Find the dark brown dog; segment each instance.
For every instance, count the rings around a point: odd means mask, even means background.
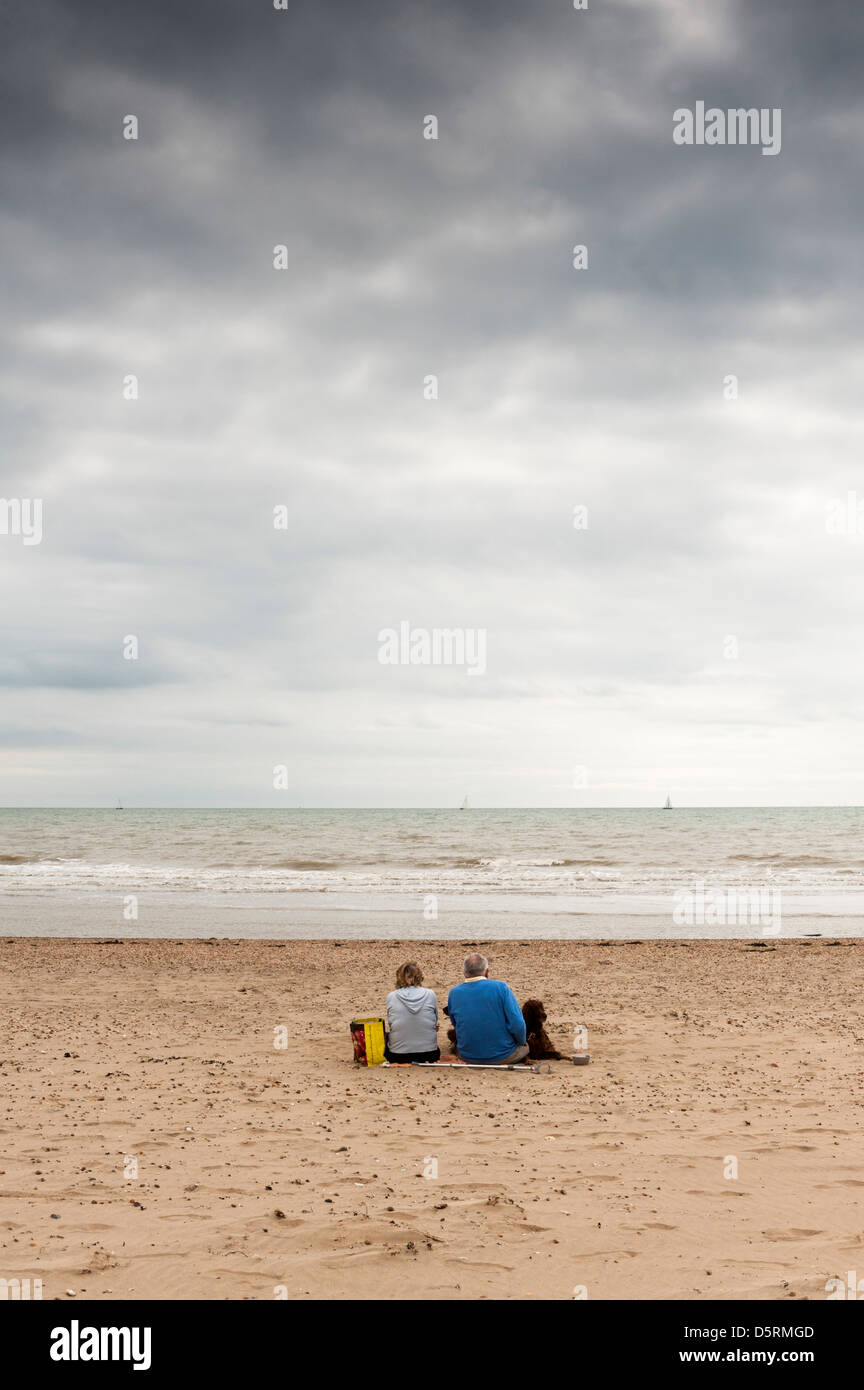
[[[554,1047],[544,1027],[547,1016],[542,1000],[529,999],[522,1005],[522,1012],[526,1027],[529,1056],[532,1060],[552,1060],[561,1059],[562,1054]]]

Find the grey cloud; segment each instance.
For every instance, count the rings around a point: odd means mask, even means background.
[[[741,727],[777,729],[760,771],[767,802],[779,796],[798,729],[813,727],[823,764],[846,766],[850,742],[831,733],[832,711],[845,721],[861,670],[855,640],[861,566],[855,541],[825,534],[825,503],[861,482],[859,372],[862,97],[855,79],[863,19],[838,3],[614,5],[576,13],[559,3],[303,4],[284,14],[240,3],[95,5],[56,1],[22,20],[5,12],[3,162],[6,202],[0,383],[7,423],[1,494],[45,497],[45,541],[30,554],[0,538],[4,591],[3,680],[32,709],[9,711],[15,727],[71,727],[56,704],[71,689],[87,750],[70,750],[64,798],[104,792],[98,748],[128,745],[136,776],[166,799],[254,800],[269,761],[299,760],[302,801],[352,799],[385,754],[368,799],[425,799],[430,738],[451,777],[470,759],[477,794],[505,799],[509,764],[515,795],[542,805],[555,768],[586,741],[601,759],[699,758],[676,730],[729,728],[729,784],[754,757]],[[375,634],[398,621],[489,629],[489,675],[471,685],[455,671],[381,668]],[[751,149],[675,149],[672,110],[701,98],[722,105],[783,105],[783,152],[770,161]],[[141,116],[141,140],[123,142],[119,122],[129,110]],[[124,633],[140,635],[142,660],[120,662]],[[10,800],[30,799],[28,772],[8,782]],[[440,141],[422,141],[421,119],[439,115]],[[570,267],[574,243],[589,245],[589,271]],[[139,375],[140,400],[121,399],[126,373]],[[289,270],[270,268],[275,243],[289,246]],[[589,530],[573,532],[574,504],[589,506]],[[742,641],[737,664],[721,655],[726,633]],[[741,399],[724,403],[722,380],[737,374]],[[289,531],[272,530],[275,504],[289,507]],[[440,399],[423,401],[422,380],[437,373]]]

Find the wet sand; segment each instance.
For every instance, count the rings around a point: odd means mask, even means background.
[[[588,1027],[589,1067],[557,1062],[544,1074],[357,1068],[351,1058],[349,1020],[381,1009],[398,963],[416,957],[443,1005],[469,943],[18,939],[0,940],[2,1105],[0,1109],[0,1276],[42,1278],[44,1299],[527,1298],[684,1298],[823,1299],[827,1279],[864,1271],[864,1174],[861,1163],[864,942],[489,942],[492,973],[508,979],[519,997],[543,996],[554,1041],[569,1053],[576,1024]],[[273,1045],[287,1026],[288,1049]]]
[[[127,900],[122,893],[30,891],[0,894],[0,936],[87,938],[120,936],[124,939],[189,939],[272,940],[457,941],[492,932],[500,941],[543,940],[758,940],[864,936],[864,903],[859,895],[783,896],[781,931],[770,930],[771,922],[747,917],[730,924],[675,925],[673,898],[618,895],[611,897],[497,894],[437,895],[437,920],[424,919],[424,898],[416,895],[317,892],[267,893],[146,892],[137,897],[138,918],[129,921],[124,914]]]

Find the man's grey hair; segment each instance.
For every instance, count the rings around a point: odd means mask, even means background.
[[[478,977],[484,975],[489,965],[487,958],[481,954],[477,953],[472,953],[467,956],[464,962],[463,973],[466,978]]]

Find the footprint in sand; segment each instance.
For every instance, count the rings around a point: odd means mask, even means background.
[[[771,1154],[794,1151],[804,1153],[817,1151],[816,1146],[806,1145],[773,1145],[756,1148],[753,1152],[760,1154]]]
[[[448,1263],[458,1263],[464,1267],[470,1267],[480,1269],[495,1269],[512,1272],[515,1267],[499,1263],[470,1260],[465,1257],[454,1256],[448,1259]]]
[[[820,1230],[814,1230],[806,1229],[792,1228],[787,1231],[770,1229],[772,1230],[763,1230],[762,1235],[769,1239],[779,1241],[792,1241],[819,1236],[825,1233]]]

